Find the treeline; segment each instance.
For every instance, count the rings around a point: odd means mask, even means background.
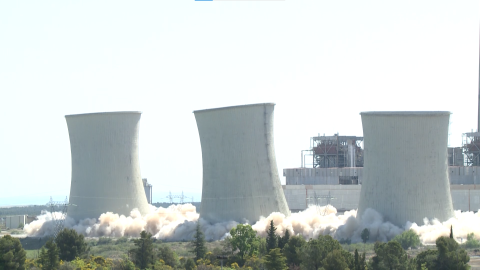
[[[301,236],[291,236],[288,230],[280,236],[272,220],[266,232],[267,238],[258,237],[250,225],[239,224],[229,232],[231,236],[222,241],[222,247],[209,251],[206,247],[205,237],[198,222],[193,240],[189,244],[190,258],[180,257],[167,245],[155,246],[153,236],[144,230],[139,238],[133,239],[134,245],[123,258],[112,259],[93,255],[83,236],[70,229],[65,229],[59,233],[55,241],[50,240],[41,248],[38,258],[26,260],[26,254],[19,240],[8,235],[0,239],[0,269],[38,269],[47,270],[60,269],[64,270],[117,269],[125,270],[146,269],[180,269],[191,270],[222,269],[313,270],[336,270],[340,269],[359,270],[370,269],[374,270],[395,269],[415,270],[434,269],[469,269],[468,263],[469,257],[453,238],[453,230],[449,237],[439,237],[436,241],[436,249],[425,250],[412,259],[406,254],[406,249],[421,245],[418,236],[412,231],[406,231],[388,243],[374,243],[374,256],[367,260],[365,253],[355,249],[353,253],[346,251],[338,241],[327,235],[321,235],[307,241]],[[368,241],[370,233],[366,228],[362,233],[364,244]],[[96,244],[106,244],[104,240],[100,241]],[[127,238],[122,238],[122,244]]]
[[[45,205],[31,205],[29,206],[20,206],[0,208],[0,217],[10,216],[19,215],[25,215],[36,216],[41,214],[42,210],[48,210],[48,207]]]

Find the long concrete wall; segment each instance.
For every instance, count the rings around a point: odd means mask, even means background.
[[[211,222],[227,221],[232,220],[240,222],[255,222],[262,216],[266,216],[273,212],[279,212],[289,215],[289,210],[280,184],[274,148],[273,123],[274,104],[268,103],[194,111],[201,143],[203,168],[203,186],[200,216]]]
[[[358,183],[361,184],[363,180],[363,167],[358,167],[350,168],[344,167],[346,168],[289,168],[283,170],[283,175],[286,180],[286,185],[336,185],[340,184],[340,178],[343,176],[358,177]],[[451,185],[475,185],[480,184],[480,167],[476,166],[448,166],[448,178]]]
[[[110,113],[99,113],[72,115],[66,116],[70,140],[72,169],[72,176],[68,212],[68,216],[78,220],[86,218],[98,218],[102,213],[111,212],[128,216],[133,208],[138,208],[142,214],[148,213],[149,209],[142,182],[140,171],[138,150],[139,124],[141,113],[137,112],[112,112]]]
[[[451,196],[449,190],[447,155],[449,112],[361,112],[364,140],[364,179],[362,185],[358,213],[360,217],[368,207],[376,210],[383,215],[385,219],[399,226],[403,226],[408,221],[421,223],[425,217],[438,219],[443,222],[453,216],[453,209]]]
[[[292,212],[296,212],[304,210],[310,205],[326,205],[327,201],[326,198],[319,199],[315,202],[315,196],[332,197],[329,203],[339,211],[345,211],[358,209],[358,205],[360,197],[361,185],[284,185],[283,188],[288,205]],[[476,212],[480,210],[480,185],[450,185],[450,191],[454,210],[468,211],[472,211]]]

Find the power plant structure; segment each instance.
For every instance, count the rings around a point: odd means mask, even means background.
[[[203,175],[203,185],[200,216],[204,219],[212,223],[231,220],[239,222],[255,222],[262,216],[266,217],[273,212],[279,212],[289,216],[290,212],[280,183],[274,150],[273,117],[275,103],[264,103],[194,111],[202,149]]]
[[[72,171],[71,186],[67,216],[77,220],[88,218],[98,218],[102,213],[111,212],[123,215],[129,215],[132,210],[136,208],[143,214],[149,213],[149,209],[140,172],[138,149],[140,112],[105,112],[101,113],[94,113],[71,115],[65,115],[69,133],[71,153]]]
[[[442,222],[454,216],[447,171],[448,169],[447,159],[448,131],[450,112],[361,112],[364,140],[364,180],[361,188],[359,206],[357,216],[361,217],[367,208],[371,208],[382,214],[385,220],[389,221],[398,226],[404,226],[407,221],[422,224],[424,218],[431,219],[435,218]]]

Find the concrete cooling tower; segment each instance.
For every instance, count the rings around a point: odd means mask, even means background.
[[[280,212],[289,216],[289,211],[279,178],[274,148],[273,125],[273,118],[274,104],[267,103],[202,110],[194,112],[201,142],[203,166],[203,187],[200,216],[209,222],[231,221],[243,222],[247,220],[251,223],[259,220],[260,216],[267,216],[273,212]]]
[[[431,219],[435,218],[444,221],[454,216],[447,172],[447,150],[448,140],[449,112],[363,112],[361,115],[363,127],[364,143],[364,167],[358,214],[360,218],[367,208],[374,209],[383,215],[385,219],[402,228],[409,221],[422,225],[425,217]]]
[[[73,206],[69,206],[67,215],[77,221],[86,218],[98,218],[102,213],[109,212],[125,215],[129,215],[131,210],[137,207],[142,214],[148,213],[149,208],[143,186],[140,171],[138,149],[138,134],[141,112],[107,112],[105,113],[96,113],[73,115],[66,116],[70,140],[72,168],[72,174],[70,196],[69,202]]]

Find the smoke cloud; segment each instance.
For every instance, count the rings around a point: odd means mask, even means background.
[[[433,244],[438,237],[449,235],[451,224],[454,229],[454,235],[458,241],[466,238],[468,233],[473,233],[480,239],[480,227],[474,225],[480,224],[480,213],[455,211],[455,217],[443,222],[425,219],[423,224],[407,223],[403,229],[384,220],[381,214],[372,209],[367,209],[362,217],[358,217],[355,209],[339,215],[333,206],[310,206],[306,210],[286,216],[280,213],[273,213],[266,217],[262,217],[252,227],[259,236],[266,236],[266,231],[272,219],[277,229],[277,233],[281,235],[287,230],[293,235],[301,235],[308,239],[328,234],[337,239],[350,239],[352,243],[361,242],[361,232],[366,228],[370,230],[370,241],[387,241],[406,230],[411,229],[418,233],[423,244]],[[142,216],[138,210],[133,210],[129,216],[120,215],[109,212],[103,214],[97,219],[86,219],[76,222],[72,219],[67,217],[65,221],[65,227],[74,229],[78,232],[88,237],[138,237],[141,231],[145,230],[151,233],[155,238],[168,241],[177,241],[192,240],[198,220],[207,240],[221,240],[228,236],[230,230],[239,223],[233,221],[211,224],[200,218],[194,206],[190,204],[182,205],[172,205],[167,208],[156,208],[152,206],[152,213]],[[53,234],[55,225],[51,212],[44,212],[36,220],[25,226],[26,233],[30,236],[43,237]]]

